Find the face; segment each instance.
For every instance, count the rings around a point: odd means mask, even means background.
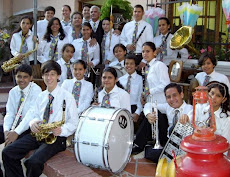
[[[167,24],[166,20],[159,20],[158,25],[160,33],[164,35],[167,34],[170,28],[170,25]]]
[[[90,38],[92,31],[92,29],[91,28],[87,26],[83,26],[82,28],[82,32],[83,38],[84,40],[88,40]]]
[[[103,30],[107,33],[110,31],[110,22],[107,20],[103,20],[102,25]]]
[[[44,15],[45,15],[45,19],[49,21],[54,17],[54,12],[52,11],[46,11]]]
[[[154,58],[155,54],[156,53],[152,50],[153,49],[148,46],[146,45],[142,47],[142,55],[143,57],[148,63]]]
[[[25,88],[26,88],[31,81],[32,79],[32,75],[31,77],[28,73],[24,72],[20,72],[20,70],[16,75],[16,82],[19,86],[19,88],[23,90]]]
[[[125,68],[128,74],[133,74],[134,73],[136,68],[135,61],[132,59],[125,59]]]
[[[86,19],[90,18],[90,8],[88,7],[84,7],[82,13],[84,18],[86,18]]]
[[[166,90],[165,94],[167,103],[172,107],[175,109],[180,107],[183,103],[183,97],[184,95],[182,91],[180,94],[176,88],[170,88]]]
[[[126,51],[124,51],[121,47],[117,47],[114,49],[114,53],[115,57],[119,60],[119,62],[125,59]]]
[[[63,59],[67,62],[69,62],[72,57],[73,57],[74,51],[73,47],[67,46],[64,51],[62,55]]]
[[[73,73],[75,78],[78,80],[79,80],[83,79],[85,71],[85,70],[82,64],[78,63],[79,64],[74,64],[73,69],[74,69]]]
[[[205,59],[207,60],[203,62],[202,66],[202,70],[207,74],[211,74],[213,72],[214,68],[215,67],[211,61],[211,59],[209,58],[207,59]]]
[[[22,19],[22,22],[21,20],[20,26],[23,32],[26,33],[28,32],[32,25],[33,24],[31,24],[29,19]]]
[[[212,99],[212,103],[214,110],[214,111],[218,110],[222,103],[224,103],[227,99],[228,98],[224,98],[222,94],[220,92],[218,88],[212,88],[209,93],[209,94]]]
[[[70,14],[71,12],[68,7],[64,6],[62,8],[62,14],[64,18],[70,18]]]
[[[110,72],[104,72],[102,75],[102,84],[104,87],[107,93],[109,93],[114,87],[117,81],[117,79],[115,79],[114,75]]]
[[[133,15],[133,16],[135,20],[135,21],[139,21],[142,20],[143,14],[144,16],[144,10],[143,12],[141,8],[134,8]]]
[[[99,13],[97,8],[93,8],[90,12],[90,14],[91,18],[94,22],[98,20],[100,16],[100,11]]]
[[[75,14],[74,16],[73,14],[72,25],[75,26],[81,26],[82,22],[82,19],[80,15],[79,14]]]
[[[52,92],[50,91],[52,91],[56,88],[58,81],[59,77],[60,77],[55,70],[52,70],[48,72],[43,75],[42,77],[47,87],[48,91]]]
[[[52,26],[51,27],[52,33],[56,33],[59,32],[60,26],[59,21],[58,20],[54,20]]]

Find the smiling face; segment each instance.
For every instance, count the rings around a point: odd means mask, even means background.
[[[151,47],[147,45],[144,45],[142,48],[142,53],[143,59],[145,59],[148,63],[155,57],[155,53]]]
[[[29,30],[32,26],[32,24],[31,24],[29,19],[25,18],[24,20],[23,18],[20,24],[20,26],[22,30],[23,34],[27,34]]]
[[[125,68],[127,73],[131,75],[132,74],[135,72],[136,67],[135,60],[131,59],[125,59]]]
[[[212,99],[212,104],[214,112],[215,111],[219,109],[220,106],[221,108],[221,104],[225,102],[227,99],[228,98],[224,98],[222,94],[220,92],[218,88],[211,88],[210,92],[209,90],[209,95]]]
[[[114,55],[118,60],[119,62],[125,59],[126,51],[122,50],[124,49],[120,47],[116,47],[114,50]]]
[[[73,14],[72,22],[72,26],[80,27],[82,23],[82,19],[81,15],[77,14],[75,14],[74,16]]]
[[[210,58],[209,58],[205,60],[202,65],[202,70],[207,74],[211,74],[213,72],[215,65],[214,66]]]
[[[110,30],[110,22],[107,20],[103,20],[102,25],[102,27],[105,33],[108,33]]]
[[[133,16],[135,20],[135,21],[139,22],[138,21],[142,20],[143,14],[144,16],[144,11],[140,8],[134,8],[133,15]]]
[[[86,70],[85,70],[83,65],[79,63],[75,64],[74,63],[73,70],[74,77],[78,80],[79,80],[83,79],[84,75],[84,74]]]
[[[52,25],[51,26],[52,34],[57,34],[59,32],[60,26],[59,21],[58,20],[54,20]]]
[[[114,87],[117,81],[117,77],[116,79],[113,74],[110,72],[103,72],[102,77],[102,84],[104,87],[106,92],[109,93]]]
[[[159,20],[158,24],[159,30],[161,34],[165,35],[169,32],[170,26],[171,25],[167,24],[166,20],[162,19],[163,20]]]
[[[74,52],[74,51],[73,47],[67,46],[64,51],[62,55],[62,57],[65,61],[66,62],[68,63],[73,56]]]
[[[177,89],[174,87],[167,89],[165,93],[166,100],[167,102],[171,107],[175,109],[180,108],[180,107],[183,103],[183,99],[184,95],[183,92],[179,93]]]
[[[86,6],[83,8],[83,9],[82,13],[84,18],[88,20],[89,18],[90,20],[90,8]]]
[[[32,78],[33,77],[28,74],[29,73],[23,72],[19,72],[21,71],[17,72],[16,76],[15,80],[16,78],[16,82],[21,90],[22,90],[27,87],[30,82],[31,82]]]
[[[70,16],[71,12],[69,8],[65,6],[63,6],[62,9],[62,14],[65,20],[66,19],[70,19]]]
[[[82,28],[82,32],[83,38],[84,40],[88,40],[90,38],[92,31],[92,29],[91,28],[87,26],[83,26]]]
[[[60,77],[55,70],[52,70],[46,73],[44,73],[42,77],[46,85],[49,92],[51,92],[56,88],[58,81]]]
[[[100,15],[100,13],[96,7],[92,8],[90,11],[90,15],[93,22],[95,22],[99,19]]]
[[[48,11],[46,11],[44,15],[45,15],[45,19],[49,21],[54,17],[54,12],[50,10]]]

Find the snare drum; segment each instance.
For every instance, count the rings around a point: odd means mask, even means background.
[[[125,167],[128,162],[131,153],[133,141],[133,124],[130,113],[127,110],[118,108],[108,108],[98,107],[94,106],[87,109],[80,117],[77,129],[75,133],[75,154],[78,162],[85,164],[84,165],[108,170],[114,173],[118,173],[122,171]]]
[[[110,67],[113,68],[116,70],[118,78],[119,78],[126,74],[127,73],[124,67],[116,65]]]

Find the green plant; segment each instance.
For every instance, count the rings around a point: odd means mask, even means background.
[[[101,14],[100,18],[103,19],[110,16],[111,6],[112,4],[112,12],[115,13],[120,13],[124,15],[122,16],[126,19],[131,20],[132,16],[133,9],[130,2],[126,0],[105,0],[103,4],[101,10]]]

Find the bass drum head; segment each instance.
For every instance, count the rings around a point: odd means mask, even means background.
[[[132,148],[133,142],[133,124],[130,113],[126,110],[121,109],[118,113],[114,115],[116,117],[111,127],[110,133],[106,137],[109,148],[107,153],[107,157],[108,165],[113,173],[118,173],[122,171],[125,167],[127,163],[128,163]]]
[[[115,65],[110,67],[114,68],[116,70],[118,78],[119,78],[126,74],[127,73],[125,69],[126,68],[119,66]]]

